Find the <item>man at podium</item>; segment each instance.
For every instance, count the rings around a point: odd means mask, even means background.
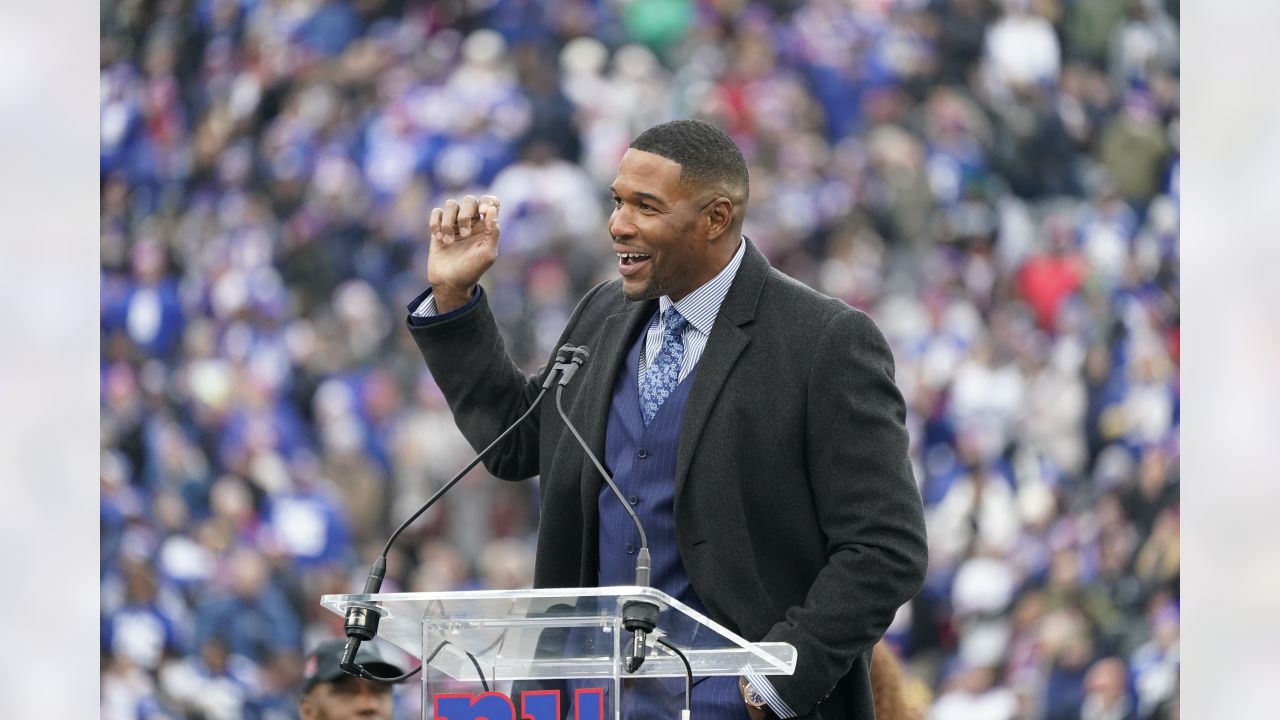
[[[869,679],[870,654],[898,609],[920,589],[925,575],[926,549],[921,500],[909,465],[905,410],[888,344],[869,316],[775,271],[742,231],[750,191],[746,162],[732,138],[708,123],[683,119],[649,128],[630,144],[611,187],[615,207],[607,223],[620,277],[595,287],[580,301],[557,343],[588,346],[592,357],[563,393],[567,414],[617,483],[646,530],[652,555],[652,584],[750,640],[788,642],[798,649],[796,672],[790,676],[705,679],[694,687],[694,718],[870,718],[874,715]],[[544,377],[525,377],[506,352],[480,280],[498,257],[500,198],[489,195],[452,200],[432,212],[427,290],[409,305],[408,327],[470,444],[482,448],[530,407]],[[639,537],[631,519],[568,430],[550,401],[485,459],[490,473],[507,480],[542,477],[541,512],[534,587],[633,585]]]

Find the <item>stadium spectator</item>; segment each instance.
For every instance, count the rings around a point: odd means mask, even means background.
[[[345,643],[341,641],[329,641],[320,644],[310,653],[305,662],[302,694],[298,702],[300,720],[355,720],[360,717],[369,720],[391,720],[393,705],[393,685],[347,675],[339,666]],[[403,673],[401,669],[383,659],[375,646],[365,643],[357,652],[355,661],[376,676],[387,678],[397,677]]]

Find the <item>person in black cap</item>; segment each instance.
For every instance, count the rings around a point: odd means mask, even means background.
[[[351,676],[342,671],[339,664],[345,643],[342,639],[320,643],[307,657],[304,667],[304,681],[298,707],[300,720],[392,720],[392,685]],[[403,671],[395,665],[383,659],[376,647],[369,643],[363,643],[356,656],[356,662],[376,676],[389,678],[401,675]]]

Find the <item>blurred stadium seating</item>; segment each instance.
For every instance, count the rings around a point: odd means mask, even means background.
[[[542,363],[580,294],[613,272],[604,224],[617,160],[638,131],[672,117],[700,117],[726,128],[748,155],[753,187],[746,232],[778,268],[873,315],[894,348],[930,534],[931,568],[925,591],[901,612],[887,636],[930,719],[1176,718],[1179,662],[1179,73],[1177,0],[351,0],[104,0],[101,6],[101,508],[102,718],[292,718],[304,647],[341,634],[341,619],[320,609],[320,594],[354,592],[389,531],[471,455],[403,326],[404,304],[425,287],[427,214],[445,198],[487,190],[503,198],[503,252],[485,283],[516,359],[531,371]],[[383,591],[522,586],[530,581],[537,483],[503,484],[477,471],[400,541]],[[399,717],[417,713],[411,691],[399,697]]]

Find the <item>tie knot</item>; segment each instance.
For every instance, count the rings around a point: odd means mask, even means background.
[[[677,334],[681,333],[689,321],[679,313],[677,309],[673,306],[664,313],[665,334]]]

